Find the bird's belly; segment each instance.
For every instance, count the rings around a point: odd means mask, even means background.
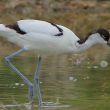
[[[37,53],[42,54],[56,54],[69,53],[71,52],[71,49],[70,49],[66,47],[66,48],[63,46],[56,44],[58,45],[53,45],[45,44],[45,45],[40,43],[35,45],[30,45],[28,48],[28,49],[37,51]]]
[[[58,41],[56,42],[52,40],[53,41],[47,41],[49,42],[44,41],[46,42],[38,41],[37,40],[34,44],[33,42],[27,43],[27,45],[23,46],[29,50],[36,50],[38,53],[43,54],[56,54],[69,53],[73,51],[72,49],[73,49],[70,45],[65,43],[66,42],[62,42]]]
[[[27,46],[25,43],[24,47],[31,50],[35,50],[40,53],[48,54],[52,53],[50,54],[57,54],[61,53],[59,54],[64,53],[69,53],[73,51],[73,46],[70,44],[72,43],[71,40],[68,40],[67,37],[63,36],[57,37],[59,36],[53,36],[41,34],[35,33],[30,33],[26,35],[27,36],[23,38],[27,41]]]

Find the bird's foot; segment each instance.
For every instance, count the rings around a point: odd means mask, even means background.
[[[60,103],[58,102],[42,102],[41,106],[42,104],[42,107],[52,107],[60,105]]]

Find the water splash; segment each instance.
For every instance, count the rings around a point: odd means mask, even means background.
[[[100,65],[103,69],[104,68],[108,66],[108,62],[106,60],[102,60],[100,63]]]

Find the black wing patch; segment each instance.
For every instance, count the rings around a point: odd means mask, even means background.
[[[16,31],[17,33],[22,34],[23,34],[23,35],[27,33],[23,31],[19,28],[19,27],[17,23],[10,25],[4,25],[7,27]]]
[[[56,36],[62,36],[63,35],[63,31],[60,27],[53,23],[50,24],[54,26],[58,29],[58,30],[60,33],[53,35]]]
[[[16,23],[14,24],[8,25],[4,25],[7,27],[14,30],[18,33],[23,35],[27,33],[25,32],[19,28],[18,24]],[[50,24],[54,26],[58,29],[59,33],[54,35],[55,36],[62,36],[63,35],[63,31],[60,27],[53,23]]]

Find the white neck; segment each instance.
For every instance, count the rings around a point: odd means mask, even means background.
[[[98,43],[104,44],[104,42],[103,38],[101,38],[99,34],[92,34],[94,35],[90,35],[85,42],[82,43],[78,43],[77,41],[76,46],[77,50],[76,48],[77,52],[83,51]]]

